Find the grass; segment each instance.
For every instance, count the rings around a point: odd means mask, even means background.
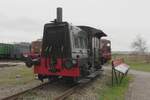
[[[130,65],[130,68],[136,70],[148,72],[150,72],[150,63],[146,63],[138,62],[131,63],[131,62],[127,64]]]
[[[33,74],[32,69],[28,68],[24,66],[20,66],[18,67],[10,67],[4,68],[1,70],[0,71],[0,85],[4,85],[9,84],[13,85],[24,84],[28,83],[28,82],[33,80],[34,79],[34,75]]]
[[[106,80],[100,80],[102,79],[98,80],[102,83],[96,83],[99,85],[95,87],[96,91],[96,94],[97,92],[99,96],[99,100],[124,100],[124,96],[126,91],[127,91],[130,79],[132,78],[130,77],[125,77],[127,78],[123,79],[122,84],[118,85],[114,85],[112,88],[111,83],[111,72],[108,72],[109,75],[106,75]],[[1,70],[0,71],[0,85],[2,86],[6,84],[17,85],[25,84],[33,80],[34,79],[34,75],[32,71],[33,70],[24,66],[19,66],[21,67],[12,67],[4,68]],[[36,93],[29,93],[28,95],[30,96],[37,95]],[[17,75],[21,76],[18,78],[16,78]],[[99,88],[98,90],[96,89]]]
[[[124,79],[122,82],[122,84],[118,85],[114,85],[112,88],[111,84],[110,77],[109,78],[105,84],[101,90],[99,90],[100,94],[99,92],[99,100],[124,100],[125,98],[125,94],[128,88],[130,81],[132,81],[132,77],[130,76],[129,76],[125,78]],[[126,55],[114,54],[116,55],[112,55],[113,60],[114,59],[119,58],[124,58],[125,63],[127,63],[130,67],[132,69],[142,71],[150,72],[150,63],[147,63],[144,58],[145,57],[137,57],[139,58],[128,56],[130,55]]]
[[[106,84],[103,88],[100,94],[99,100],[124,100],[125,96],[125,92],[126,92],[128,88],[129,82],[131,79],[131,77],[130,76],[126,77],[125,77],[120,85],[116,85],[116,83],[113,87],[110,83],[112,82],[110,80],[109,83]]]

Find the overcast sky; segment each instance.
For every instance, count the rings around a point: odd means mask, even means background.
[[[8,43],[13,42],[17,42],[21,41],[25,42],[35,40],[41,37],[42,37],[43,25],[48,22],[53,20],[56,16],[56,8],[59,7],[63,7],[63,20],[67,21],[75,25],[86,25],[101,29],[102,30],[108,35],[107,39],[110,39],[112,42],[112,50],[115,51],[127,51],[131,50],[130,46],[131,42],[135,39],[138,34],[144,38],[147,42],[147,44],[150,48],[150,38],[149,34],[150,30],[150,1],[148,0],[0,0],[0,42],[6,42]]]

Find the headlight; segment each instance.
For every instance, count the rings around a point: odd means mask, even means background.
[[[109,43],[107,43],[107,45],[109,48],[111,44]]]
[[[67,69],[71,69],[72,68],[74,64],[73,64],[72,60],[66,60],[64,64],[64,67]]]

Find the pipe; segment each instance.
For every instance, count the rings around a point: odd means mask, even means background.
[[[63,8],[59,7],[57,9],[57,22],[62,22],[62,9]]]

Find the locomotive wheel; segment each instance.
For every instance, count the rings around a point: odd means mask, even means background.
[[[104,58],[101,58],[101,63],[103,66],[104,62]]]
[[[64,77],[65,82],[68,84],[74,84],[78,83],[79,79],[78,77],[74,78],[75,77]]]
[[[101,63],[103,66],[106,62],[107,64],[107,59],[103,58],[101,59]]]
[[[102,69],[102,67],[103,66],[99,65],[95,68],[98,70],[98,69]]]
[[[79,77],[77,77],[73,79],[73,83],[77,84],[79,80]]]
[[[38,74],[38,79],[42,81],[40,82],[43,82],[44,76],[40,74]]]
[[[48,76],[48,81],[51,82],[59,80],[58,79],[58,77],[56,76]]]

